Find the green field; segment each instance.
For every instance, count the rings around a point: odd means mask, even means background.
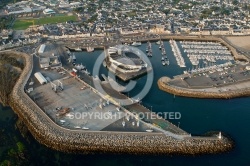
[[[34,23],[34,25],[42,25],[47,24],[60,23],[65,22],[70,20],[75,21],[77,21],[77,16],[73,15],[71,16],[55,16],[42,18],[36,19],[17,19],[14,24],[13,29],[18,30],[24,30],[28,28],[29,26],[33,25],[33,21]]]

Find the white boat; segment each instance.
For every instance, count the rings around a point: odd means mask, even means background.
[[[75,51],[82,51],[82,49],[78,47],[79,48],[75,48]]]
[[[167,65],[169,65],[170,64],[169,60],[165,60]]]
[[[78,70],[84,70],[85,68],[86,67],[81,64],[78,64],[74,67]]]
[[[140,102],[140,99],[139,98],[137,99],[133,99],[135,103],[136,101],[136,103]]]
[[[90,129],[86,127],[82,127],[83,130],[88,130]]]
[[[73,118],[75,116],[71,114],[69,112],[68,114],[64,115],[69,118]]]
[[[92,47],[87,47],[87,52],[93,52],[94,50],[94,48]]]
[[[152,129],[148,129],[148,130],[145,131],[147,132],[153,132],[153,130]]]
[[[165,61],[162,61],[162,65],[165,66],[166,65]]]
[[[72,57],[71,55],[68,59],[68,62],[71,63],[72,61]]]
[[[106,67],[107,67],[107,65],[105,61],[103,61],[103,66]]]
[[[78,129],[82,128],[79,126],[74,126],[74,128]]]
[[[67,121],[64,120],[60,120],[61,123],[65,123]]]
[[[161,61],[164,61],[164,57],[163,58],[162,56]]]
[[[86,68],[84,69],[86,70],[82,70],[82,74],[83,73],[87,75],[91,75],[90,74]]]
[[[156,44],[159,45],[161,44],[161,41],[157,41]]]
[[[141,44],[141,42],[134,42],[130,45],[135,46],[140,46]]]
[[[147,55],[148,57],[152,57],[152,53],[150,52],[148,52]]]

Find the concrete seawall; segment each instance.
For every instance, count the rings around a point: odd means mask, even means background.
[[[163,77],[158,80],[158,85],[159,89],[172,94],[185,97],[202,98],[214,98],[227,99],[239,97],[250,96],[250,89],[244,89],[235,91],[217,92],[199,91],[192,89],[182,88],[170,85],[166,82],[169,82],[166,80],[171,80],[171,79],[167,77]]]
[[[26,125],[31,133],[37,141],[53,149],[66,152],[81,153],[119,153],[142,154],[188,154],[192,155],[199,154],[218,153],[230,150],[233,146],[231,141],[225,137],[221,139],[214,137],[203,138],[191,137],[181,140],[172,138],[161,133],[125,132],[111,132],[72,130],[66,129],[59,126],[52,121],[29,97],[24,91],[24,87],[30,77],[33,66],[32,56],[27,55],[19,52],[25,61],[25,67],[12,92],[9,103],[12,108],[19,117]],[[11,53],[15,55],[15,52]]]

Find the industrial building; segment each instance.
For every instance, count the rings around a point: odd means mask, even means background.
[[[59,56],[60,56],[58,52],[54,51],[56,50],[54,45],[50,45],[42,44],[39,49],[38,52],[39,56],[39,60],[40,68],[57,68],[62,66],[62,64]]]
[[[42,83],[42,85],[47,83],[47,81],[43,75],[39,72],[36,72],[34,75],[40,83],[41,85]]]
[[[40,54],[44,53],[46,46],[45,44],[42,44],[39,49],[38,52]]]

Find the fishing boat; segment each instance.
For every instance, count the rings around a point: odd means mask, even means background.
[[[135,46],[141,46],[141,42],[134,42],[130,45]]]
[[[78,52],[82,51],[82,49],[78,47],[79,48],[75,48],[75,51],[79,51]]]
[[[75,64],[75,68],[78,70],[84,70],[85,68],[86,67],[81,64],[77,64],[76,66]]]

